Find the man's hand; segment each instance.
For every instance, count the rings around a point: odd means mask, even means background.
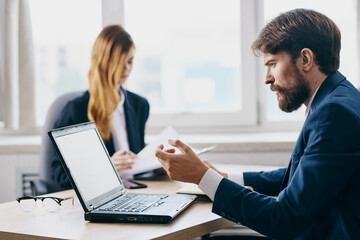
[[[129,169],[131,169],[134,163],[133,159],[137,157],[137,155],[130,151],[123,150],[119,150],[121,151],[116,152],[112,155],[111,159],[117,171]]]
[[[179,154],[174,154],[176,149],[170,149],[163,151],[164,146],[162,145],[158,146],[156,150],[155,155],[159,160],[167,173],[172,180],[187,182],[198,184],[208,169],[208,168],[197,156],[190,147],[186,145],[179,140],[169,140],[169,143],[173,146],[179,149],[182,152]]]

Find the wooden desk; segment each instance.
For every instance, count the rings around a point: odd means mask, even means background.
[[[190,239],[234,225],[234,223],[224,219],[217,215],[211,212],[212,203],[208,201],[197,201],[168,224],[145,224],[133,223],[129,224],[125,223],[91,223],[84,220],[84,212],[73,190],[66,191],[50,194],[52,196],[64,197],[75,196],[75,205],[65,204],[55,213],[47,212],[39,201],[36,208],[33,212],[23,212],[19,207],[16,201],[0,204],[0,239],[64,239],[102,239],[104,240],[113,239]],[[128,192],[166,193],[174,193],[180,188],[184,186],[184,183],[169,181],[139,181],[148,185],[148,188],[132,190]]]

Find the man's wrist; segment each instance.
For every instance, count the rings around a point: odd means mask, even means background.
[[[208,170],[210,168],[204,165],[201,169],[200,172],[201,173],[197,175],[200,177],[196,180],[195,184],[199,185],[200,182],[203,177]]]

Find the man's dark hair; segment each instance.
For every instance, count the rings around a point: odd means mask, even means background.
[[[275,18],[266,25],[252,44],[252,49],[255,55],[259,56],[262,52],[264,54],[268,53],[275,54],[283,51],[291,55],[294,62],[299,57],[300,53],[303,48],[308,48],[312,50],[315,56],[315,63],[319,66],[319,70],[324,74],[328,75],[337,71],[340,63],[341,35],[339,29],[333,21],[326,16],[316,11],[305,9],[296,9],[283,13]]]

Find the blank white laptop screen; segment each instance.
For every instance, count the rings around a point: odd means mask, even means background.
[[[112,166],[109,162],[110,161],[100,141],[95,129],[89,129],[84,131],[62,136],[55,137],[55,140],[64,160],[71,171],[71,174],[85,202],[87,202],[115,188],[120,186],[119,177],[118,179],[117,174]]]

